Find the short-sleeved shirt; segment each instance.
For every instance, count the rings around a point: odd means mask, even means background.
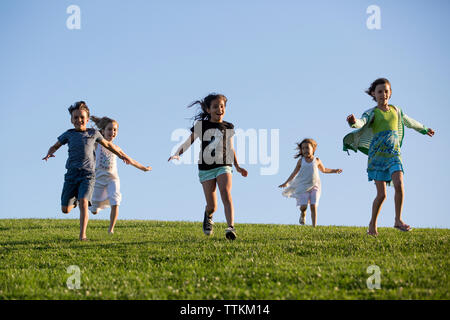
[[[91,128],[89,128],[85,131],[77,131],[73,129],[68,130],[57,138],[61,145],[68,144],[68,158],[66,164],[66,170],[75,169],[83,169],[91,172],[95,172],[95,156],[94,152],[95,148],[95,143],[103,140],[103,137],[99,131]]]
[[[191,132],[196,132],[201,142],[201,148],[198,165],[199,170],[208,170],[217,168],[223,166],[232,166],[234,159],[234,154],[231,148],[230,142],[234,134],[234,124],[225,121],[218,123],[212,122],[208,120],[200,120],[202,121],[197,121],[191,129]]]

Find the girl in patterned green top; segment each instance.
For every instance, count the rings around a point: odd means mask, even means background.
[[[392,92],[390,82],[383,77],[374,81],[366,92],[377,102],[377,106],[368,110],[363,114],[362,119],[356,119],[353,114],[347,117],[347,121],[352,128],[361,128],[344,137],[344,151],[350,149],[355,151],[359,150],[368,155],[368,164],[367,171],[369,181],[375,180],[377,195],[372,206],[372,216],[367,233],[374,236],[378,235],[377,228],[377,219],[382,205],[386,197],[386,184],[393,182],[395,189],[395,208],[396,214],[394,227],[402,231],[410,231],[411,227],[402,221],[401,216],[404,196],[403,179],[403,167],[400,149],[403,141],[404,125],[430,137],[434,135],[434,131],[426,127],[403,113],[400,108],[388,104]]]

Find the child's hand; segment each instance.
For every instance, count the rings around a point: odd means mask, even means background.
[[[244,169],[240,167],[237,167],[236,169],[243,177],[247,177],[248,173],[247,170]]]
[[[339,174],[342,173],[343,170],[341,169],[335,169],[335,171],[334,169],[335,173]]]
[[[356,120],[354,115],[352,114],[347,117],[347,122],[351,125],[355,124]]]
[[[54,157],[56,157],[52,154],[46,154],[48,155],[41,160],[43,160],[47,161],[49,158]]]
[[[172,160],[180,160],[180,157],[176,155],[172,156],[168,159],[168,162]]]
[[[430,128],[429,128],[427,132],[427,135],[431,137],[435,134],[434,130]]]
[[[151,171],[152,169],[152,167],[151,166],[147,166],[147,167],[142,168],[142,171],[147,172],[147,171]]]
[[[279,184],[279,188],[283,188],[287,187],[287,183],[284,183],[280,185]]]

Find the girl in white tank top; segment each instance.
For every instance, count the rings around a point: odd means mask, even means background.
[[[313,227],[315,227],[317,222],[317,208],[321,192],[321,183],[319,175],[319,170],[324,173],[341,173],[343,169],[329,169],[324,167],[320,159],[315,157],[314,154],[318,144],[312,139],[305,139],[296,145],[299,152],[294,158],[300,158],[294,170],[286,181],[286,182],[279,186],[281,188],[286,188],[282,193],[283,196],[297,199],[297,204],[300,208],[301,213],[300,218],[300,224],[304,225],[308,202],[310,206]]]

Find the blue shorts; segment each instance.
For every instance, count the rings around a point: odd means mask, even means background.
[[[95,173],[90,171],[74,169],[69,169],[64,177],[64,184],[61,197],[61,206],[73,206],[77,199],[87,199],[90,206],[95,183]]]
[[[199,170],[199,179],[201,183],[208,180],[216,179],[219,175],[229,173],[231,174],[233,171],[231,166],[222,166],[220,167],[208,170]]]

